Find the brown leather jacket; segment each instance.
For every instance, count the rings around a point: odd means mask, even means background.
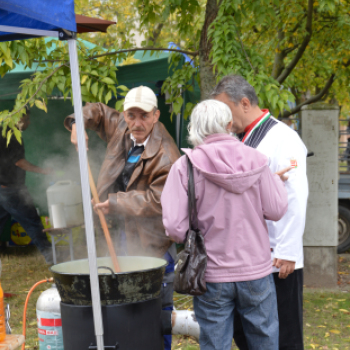
[[[163,256],[172,243],[166,235],[162,222],[162,211],[160,199],[165,182],[172,165],[181,155],[174,141],[162,123],[158,122],[154,125],[151,135],[140,160],[137,164],[129,181],[126,192],[113,193],[116,180],[124,168],[128,152],[133,145],[129,135],[127,125],[124,120],[123,114],[101,103],[87,103],[83,110],[85,128],[96,131],[100,137],[108,143],[106,154],[98,179],[97,188],[101,202],[109,198],[111,212],[123,215],[125,219],[125,228],[129,255],[142,255]],[[71,122],[75,114],[65,117],[64,126],[71,131]]]

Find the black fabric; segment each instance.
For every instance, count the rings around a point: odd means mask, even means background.
[[[278,123],[277,121],[271,118],[269,118],[269,119],[259,126],[251,135],[245,142],[245,145],[249,146],[253,148],[257,148],[258,147],[260,143],[266,135],[269,130]],[[236,136],[238,137],[240,141],[242,141],[245,135],[245,133],[241,133]]]
[[[53,262],[52,255],[51,245],[47,239],[46,235],[43,231],[43,225],[34,205],[31,197],[26,187],[14,187],[0,188],[0,233],[2,232],[7,220],[10,216],[15,220],[19,222],[33,242],[44,256],[47,263],[49,264]]]
[[[172,310],[162,310],[161,317],[161,326],[162,334],[165,335],[171,335],[172,333]]]
[[[170,307],[173,307],[173,293],[174,291],[173,286],[173,282],[164,282],[164,280],[163,279],[161,290],[162,308],[162,309]]]
[[[141,153],[142,154],[144,150],[144,146],[142,145],[140,146],[134,146],[129,152],[127,161],[123,170],[119,176],[116,181],[116,192],[120,191],[125,192],[129,181],[136,166],[141,157]]]
[[[303,339],[303,269],[296,270],[285,279],[280,279],[278,276],[278,272],[273,274],[276,288],[279,322],[279,350],[304,350]],[[239,315],[236,311],[234,321],[234,339],[236,344],[240,350],[249,350],[243,331],[241,320]]]
[[[2,130],[0,126],[0,185],[12,187],[19,186],[23,186],[25,183],[25,171],[14,164],[21,159],[25,158],[25,152],[24,147],[23,140],[21,145],[13,135],[8,146],[7,145],[7,139],[1,136]]]

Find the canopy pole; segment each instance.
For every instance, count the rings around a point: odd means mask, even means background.
[[[84,124],[82,110],[81,89],[76,40],[74,39],[68,39],[70,63],[72,86],[77,135],[79,161],[83,203],[85,227],[88,252],[88,257],[90,273],[90,282],[92,297],[92,303],[97,349],[100,350],[104,350],[103,327],[98,275],[97,266],[96,251],[93,220],[92,212],[91,197],[89,186],[89,178]]]
[[[32,35],[40,37],[42,36],[46,36],[59,37],[59,33],[57,31],[53,31],[36,29],[17,27],[1,25],[0,26],[0,32],[10,33],[14,33],[26,35]]]

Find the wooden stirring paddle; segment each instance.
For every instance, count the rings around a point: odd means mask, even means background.
[[[101,224],[107,243],[108,248],[112,261],[115,272],[121,272],[117,257],[114,248],[110,235],[109,231],[105,217],[103,213],[99,208],[97,211]],[[95,204],[100,203],[96,187],[94,181],[89,163],[88,162],[89,180],[90,186],[93,197]]]

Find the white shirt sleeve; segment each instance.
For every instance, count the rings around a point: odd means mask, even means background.
[[[307,153],[306,148],[297,134],[293,134],[284,139],[279,146],[278,156],[277,163],[277,170],[281,170],[291,165],[295,167],[288,172],[289,177],[285,184],[288,195],[288,209],[285,215],[277,222],[269,222],[268,226],[272,226],[274,232],[275,240],[274,257],[277,258],[297,262],[303,255],[303,235],[305,227],[306,211],[308,192],[308,186],[306,172],[306,159]]]

